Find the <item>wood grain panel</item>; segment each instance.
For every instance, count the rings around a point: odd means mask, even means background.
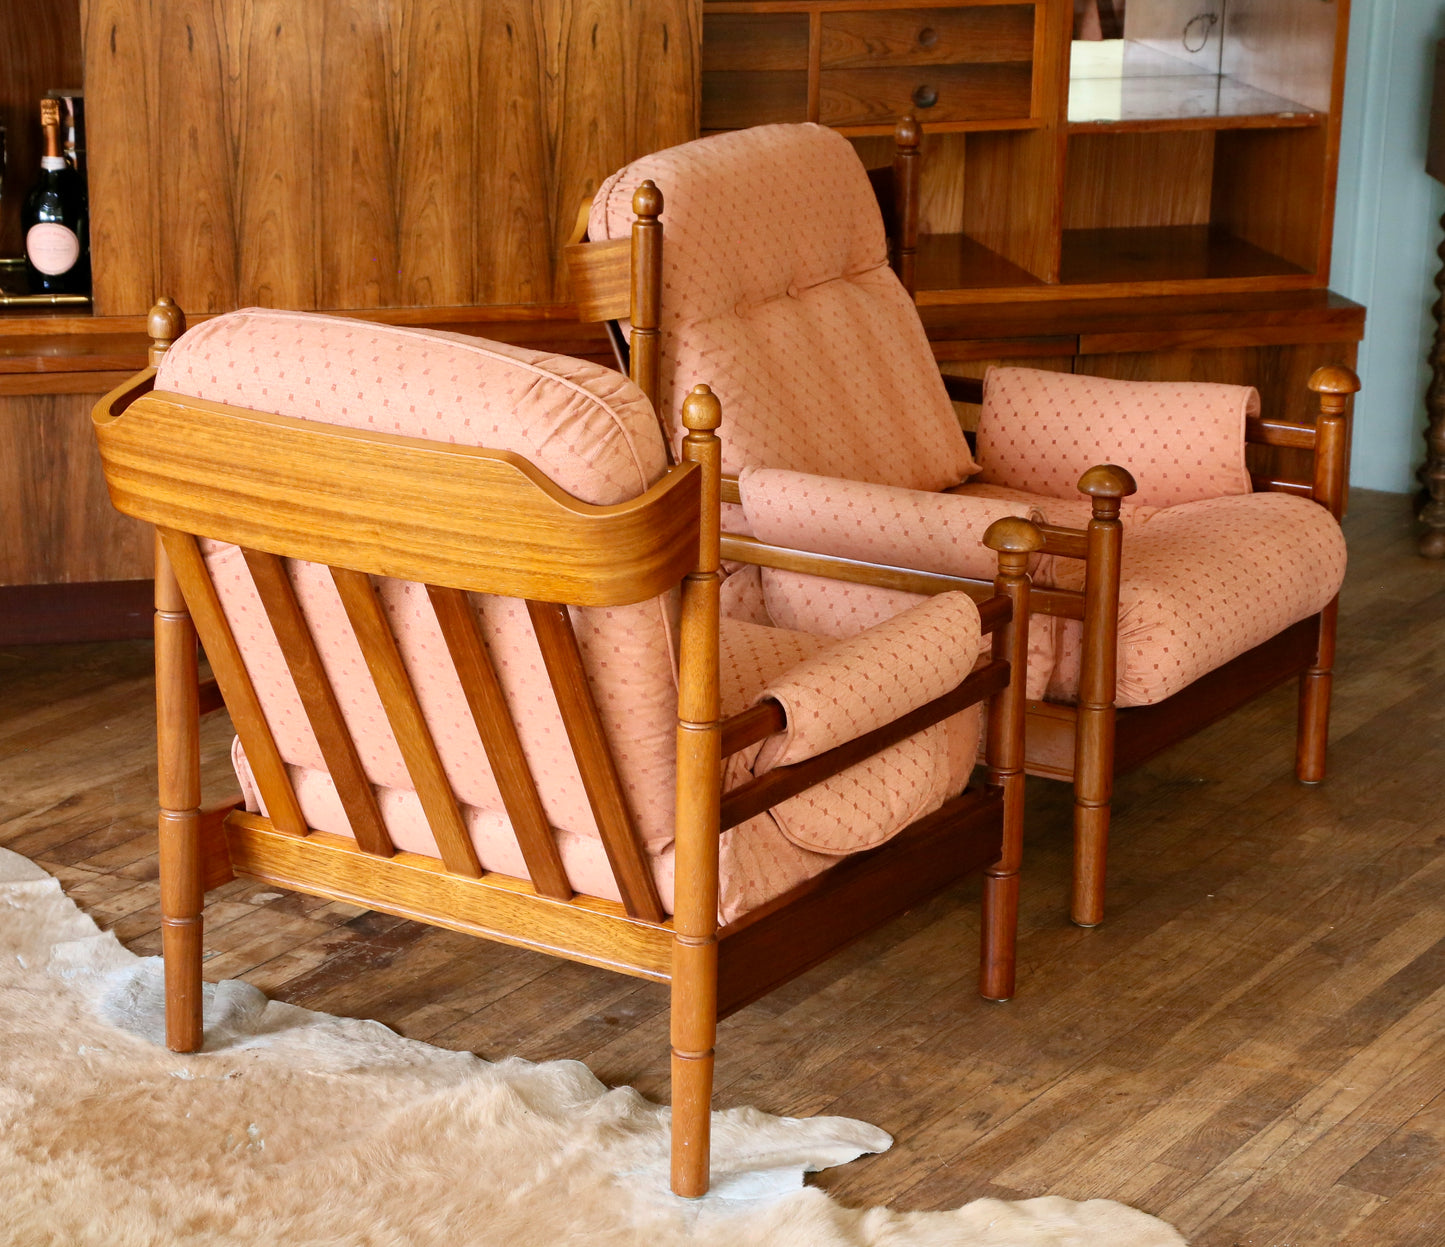
[[[810,20],[807,13],[709,14],[704,15],[701,65],[703,74],[727,71],[804,70],[808,69]]]
[[[0,200],[0,255],[16,255],[22,251],[20,209],[26,192],[38,175],[41,152],[38,100],[48,89],[79,86],[82,81],[81,30],[76,0],[29,0],[0,4],[0,125],[6,128],[7,165],[4,170],[5,188]]]
[[[388,98],[392,79],[392,46],[387,0],[326,0],[320,34],[318,80],[325,87],[316,92],[315,212],[321,225],[316,231],[316,304],[323,308],[366,308],[394,306],[399,300],[400,259],[396,217],[397,149]]]
[[[96,151],[95,169],[98,180],[113,161],[123,161],[141,133],[155,153],[159,236],[155,294],[170,293],[189,314],[227,310],[238,305],[237,258],[239,233],[235,205],[236,166],[226,107],[230,78],[224,7],[205,0],[155,0],[153,24],[147,42],[158,58],[156,104],[145,121],[130,127],[130,139],[120,151]],[[143,306],[117,307],[106,297],[103,311],[145,311]],[[128,212],[128,206],[115,204],[111,211]],[[133,1],[133,13],[143,8]]]
[[[398,72],[400,96],[398,229],[400,241],[401,301],[410,307],[471,303],[477,259],[470,207],[476,192],[474,149],[466,140],[474,123],[470,8],[459,0],[403,0]]]
[[[1053,129],[1017,134],[981,134],[969,136],[962,232],[1036,278],[1048,281],[1058,280],[1059,268],[1061,183],[1063,175],[1063,134]],[[920,261],[920,286],[924,280]]]
[[[476,252],[489,258],[476,275],[475,298],[484,303],[510,300],[545,302],[554,294],[554,258],[550,243],[558,227],[557,212],[565,207],[552,193],[548,138],[544,54],[546,33],[533,0],[495,0],[479,7],[480,63],[477,116],[485,122],[476,126],[478,197],[483,206],[476,216]]]
[[[1063,228],[1083,229],[1205,224],[1209,223],[1215,135],[1207,131],[1164,134],[1136,133],[1095,135],[1075,134],[1068,139]]]
[[[97,308],[107,314],[140,315],[164,292],[194,316],[250,303],[343,309],[556,303],[566,295],[559,253],[581,203],[608,173],[637,156],[695,136],[699,21],[694,0],[644,0],[621,11],[611,0],[163,0],[86,0],[91,100],[105,104],[95,135],[92,192],[97,240]]]
[[[67,583],[149,578],[153,569],[153,542],[149,526],[118,514],[110,504],[88,415],[96,395],[78,394],[0,397],[0,585]]]
[[[317,234],[330,230],[329,204],[317,200],[314,162],[309,158],[315,124],[312,64],[320,62],[322,4],[297,4],[290,0],[252,0],[244,18],[250,33],[238,50],[244,57],[238,115],[246,122],[239,132],[236,183],[238,247],[238,296],[244,304],[305,309],[316,307]]]

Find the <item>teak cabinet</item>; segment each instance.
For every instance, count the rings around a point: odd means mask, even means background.
[[[710,131],[772,120],[816,120],[847,133],[869,164],[887,163],[895,117],[912,110],[925,124],[919,302],[943,367],[973,374],[1000,360],[1119,376],[1228,380],[1257,384],[1278,413],[1307,419],[1298,382],[1319,362],[1353,362],[1364,310],[1327,292],[1348,2],[1334,0],[1127,0],[1125,41],[1071,45],[1072,0],[34,0],[0,6],[0,122],[9,126],[11,157],[0,213],[0,254],[19,250],[18,205],[32,168],[35,100],[47,88],[85,81],[94,267],[94,314],[0,313],[0,642],[145,632],[149,539],[107,504],[87,418],[95,397],[145,362],[144,314],[159,293],[173,296],[192,318],[250,304],[336,310],[405,324],[436,325],[607,359],[605,339],[572,321],[559,255],[585,196],[627,159]]]
[[[903,112],[913,112],[925,127],[922,231],[917,264],[920,304],[1318,288],[1327,284],[1348,14],[1346,0],[1126,0],[1122,41],[1072,42],[1073,0],[1023,4],[990,0],[703,0],[701,124],[704,131],[772,121],[816,120],[853,136],[868,163],[881,163],[885,150],[878,139]]]

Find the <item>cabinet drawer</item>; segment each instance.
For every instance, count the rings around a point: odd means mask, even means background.
[[[1027,63],[998,64],[951,64],[854,69],[825,69],[820,74],[819,122],[840,127],[891,123],[910,111],[925,124],[1027,118],[1031,110],[1031,65]]]
[[[807,70],[809,62],[810,22],[808,13],[727,14],[706,13],[703,20],[702,73],[722,72]]]
[[[821,16],[821,65],[825,69],[965,63],[1027,62],[1032,59],[1034,38],[1034,8],[1031,4],[966,8],[909,9],[851,12],[824,12]]]

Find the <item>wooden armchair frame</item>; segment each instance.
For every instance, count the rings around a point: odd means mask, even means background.
[[[1295,624],[1156,705],[1116,708],[1118,625],[1123,529],[1121,503],[1138,489],[1128,470],[1106,463],[1086,470],[1077,487],[1091,501],[1092,517],[1084,530],[1042,523],[1045,553],[1085,562],[1084,589],[1033,589],[1032,613],[1083,621],[1079,699],[1072,705],[1042,701],[1028,702],[1026,772],[1074,785],[1074,866],[1070,911],[1074,923],[1090,928],[1103,920],[1109,823],[1114,778],[1295,675],[1300,679],[1296,774],[1303,783],[1324,780],[1338,603]],[[565,251],[580,319],[608,322],[619,364],[658,405],[663,192],[648,180],[634,192],[632,237],[589,243],[582,232]],[[1352,370],[1336,366],[1317,369],[1308,382],[1320,409],[1314,426],[1263,417],[1247,421],[1246,443],[1304,453],[1307,470],[1252,476],[1254,488],[1310,497],[1340,519],[1347,491],[1349,397],[1361,387]],[[915,292],[921,128],[907,116],[897,126],[893,164],[869,173],[890,237],[890,262],[911,296]],[[768,546],[743,535],[723,534],[722,551],[725,559],[928,594],[978,583],[899,567],[882,571],[803,551]],[[952,400],[981,404],[984,386],[978,379],[942,376]],[[723,477],[723,501],[741,502],[736,478]],[[631,322],[630,345],[616,327],[621,319]]]
[[[802,763],[779,767],[721,797],[721,760],[787,726],[775,701],[721,720],[718,697],[720,406],[703,385],[686,402],[684,459],[636,501],[598,508],[575,501],[519,456],[287,418],[154,391],[155,366],[184,323],[165,300],[151,313],[152,367],[100,400],[92,416],[113,504],[156,527],[156,647],[161,877],[168,1047],[191,1052],[201,1044],[202,907],[206,890],[241,875],[672,985],[673,1190],[693,1197],[706,1191],[714,1039],[717,1020],[820,961],[834,950],[975,869],[986,869],[980,980],[984,995],[1005,999],[1013,990],[1023,786],[1022,741],[1029,559],[1043,539],[1027,521],[1002,521],[989,532],[1001,569],[995,587],[971,586],[993,654],[949,693],[887,725]],[[877,849],[857,855],[719,929],[719,833],[984,698],[989,698],[989,776]],[[677,750],[675,917],[665,914],[601,727],[566,604],[602,606],[642,601],[682,584]],[[622,902],[573,894],[468,593],[524,598]],[[511,878],[481,869],[370,576],[424,583],[495,776],[531,878]],[[395,850],[284,567],[284,557],[328,565],[440,851],[440,860]],[[309,829],[197,543],[201,535],[239,545],[354,831],[355,841]],[[199,748],[200,714],[228,707],[270,816],[202,805]],[[209,658],[215,680],[198,681],[197,638]]]

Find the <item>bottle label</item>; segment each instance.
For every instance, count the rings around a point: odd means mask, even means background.
[[[63,225],[52,222],[40,222],[31,227],[26,234],[26,252],[31,263],[39,272],[48,276],[60,276],[74,267],[80,256],[80,240],[75,232]]]

